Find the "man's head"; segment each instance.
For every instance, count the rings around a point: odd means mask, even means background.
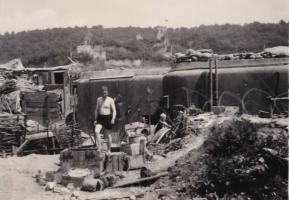
[[[166,114],[162,113],[161,113],[160,117],[160,121],[165,122],[166,120]]]
[[[102,95],[103,97],[107,97],[108,93],[108,87],[106,86],[102,86]]]

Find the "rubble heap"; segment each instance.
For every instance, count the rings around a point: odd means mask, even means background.
[[[287,191],[288,185],[287,181],[288,175],[287,171],[288,167],[288,160],[283,158],[288,158],[287,142],[288,130],[275,124],[254,124],[243,119],[232,119],[220,124],[214,125],[211,130],[211,133],[204,145],[199,149],[191,152],[186,156],[176,162],[175,166],[169,169],[169,178],[160,181],[154,186],[161,185],[167,187],[177,193],[176,199],[192,199],[201,197],[208,200],[225,199],[236,199],[240,200],[251,199],[257,200],[266,199],[287,199]]]
[[[199,126],[205,120],[201,119],[202,120],[193,118],[195,115],[190,112],[177,112],[173,118],[172,119],[172,126],[170,126],[170,129],[166,128],[162,128],[159,132],[163,132],[164,134],[159,137],[158,136],[158,132],[156,132],[154,137],[149,142],[148,148],[152,153],[157,155],[166,156],[167,153],[178,150],[184,148],[185,144],[189,142],[191,138],[200,134],[200,130]],[[156,136],[157,138],[156,142],[154,141]]]

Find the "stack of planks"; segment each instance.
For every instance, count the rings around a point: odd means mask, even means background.
[[[0,151],[3,152],[12,153],[13,146],[18,146],[20,145],[24,135],[25,135],[25,116],[23,115],[2,114],[0,114],[0,115]]]
[[[22,92],[23,98],[23,102],[24,112],[28,115],[28,119],[31,119],[39,122],[45,124],[49,121],[49,122],[53,122],[60,119],[60,111],[59,96],[55,93],[48,93],[45,91],[32,91],[34,92],[28,91],[24,91],[26,92]]]

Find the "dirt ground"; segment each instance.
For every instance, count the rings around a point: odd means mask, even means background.
[[[67,199],[71,196],[71,192],[63,193],[62,194],[50,192],[46,192],[44,188],[38,185],[33,177],[37,173],[40,168],[43,172],[48,171],[55,171],[60,167],[56,164],[59,163],[59,155],[40,155],[32,154],[24,157],[17,157],[1,158],[0,161],[0,199],[11,200],[60,200]],[[108,189],[103,191],[95,193],[79,192],[80,199],[108,199],[118,197],[125,197],[133,195],[136,195],[145,191],[145,188],[139,187],[132,187],[128,188]]]
[[[36,174],[39,169],[46,171],[57,170],[58,166],[54,163],[58,163],[58,155],[38,155],[33,154],[23,157],[18,157],[0,158],[0,195],[1,199],[12,200],[28,199],[37,200],[42,199],[46,200],[51,199],[62,199],[57,197],[57,195],[52,193],[47,193],[36,183],[32,177]]]
[[[43,172],[50,171],[54,171],[58,169],[59,155],[40,155],[32,154],[24,157],[18,157],[0,158],[0,197],[7,200],[37,200],[41,199],[46,200],[58,200],[69,199],[71,193],[63,194],[59,194],[51,192],[45,192],[44,188],[38,185],[35,181],[33,177],[38,171],[40,168]],[[130,187],[128,188],[107,189],[103,191],[94,193],[80,192],[79,191],[80,199],[105,199],[126,197],[146,193],[144,192],[150,188],[138,187]],[[175,161],[188,152],[200,146],[204,140],[204,136],[199,136],[194,142],[189,144],[185,148],[170,154],[168,157],[154,162],[148,163],[148,167],[155,171],[160,171],[165,169],[174,164]],[[135,171],[131,171],[125,174],[126,178],[122,179],[119,183],[135,179],[139,177],[139,170]]]
[[[71,192],[67,192],[66,194],[61,194],[50,192],[46,192],[44,188],[38,185],[33,177],[41,168],[42,172],[51,171],[55,171],[60,167],[58,166],[59,160],[59,155],[40,155],[33,154],[23,157],[16,157],[0,158],[0,195],[1,199],[12,200],[40,200],[38,199],[47,200],[58,200],[69,199]],[[79,191],[80,199],[107,199],[135,196],[144,193],[151,188],[147,187],[130,187],[128,188],[123,188],[109,189],[99,192],[91,193]],[[171,153],[165,158],[152,162],[146,164],[147,166],[154,171],[159,171],[166,170],[169,166],[173,165],[175,161],[193,149],[198,148],[204,141],[204,136],[194,137],[194,141],[188,143],[185,148],[179,150]],[[135,179],[140,177],[139,170],[123,173],[126,177],[119,182],[120,183]],[[150,199],[150,197],[143,197],[146,199]]]
[[[60,193],[45,191],[44,187],[38,185],[33,177],[40,169],[42,172],[51,171],[56,171],[59,167],[59,155],[40,155],[32,154],[24,157],[16,157],[0,158],[0,199],[11,200],[68,200],[73,192],[68,190],[68,191]],[[190,155],[192,159],[199,157],[197,150],[203,145],[207,138],[209,128],[214,124],[221,124],[226,120],[230,119],[230,116],[217,116],[206,112],[195,117],[190,117],[190,125],[192,128],[202,130],[197,134],[192,134],[183,139],[183,147],[181,149],[167,153],[165,157],[157,157],[157,159],[147,163],[147,167],[153,171],[157,172],[166,170],[170,167],[175,165],[177,161],[182,160],[186,155]],[[162,184],[164,181],[166,186],[169,181],[167,176],[156,183],[157,185],[146,187],[138,187],[116,188],[106,189],[103,191],[91,193],[79,191],[79,199],[93,200],[102,199],[122,198],[127,199],[131,196],[136,196],[143,194],[142,199],[158,199],[160,192],[167,193]],[[118,182],[119,183],[135,179],[139,177],[139,171],[131,171],[124,174],[126,177]],[[275,120],[255,118],[250,116],[244,116],[242,117],[248,119],[256,123],[263,123],[265,122],[270,123]],[[288,119],[279,120],[279,124],[284,126],[288,125]],[[157,187],[158,193],[155,192]]]

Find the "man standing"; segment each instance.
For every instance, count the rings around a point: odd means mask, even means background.
[[[98,149],[101,150],[101,146],[100,133],[103,127],[106,129],[110,129],[113,127],[111,126],[115,124],[116,113],[116,109],[114,100],[110,97],[108,95],[108,89],[105,85],[102,88],[102,96],[98,98],[97,97],[97,102],[95,112],[95,124],[96,142],[98,146]],[[108,151],[110,151],[111,147],[112,139],[110,134],[106,131],[106,135],[108,140]]]

